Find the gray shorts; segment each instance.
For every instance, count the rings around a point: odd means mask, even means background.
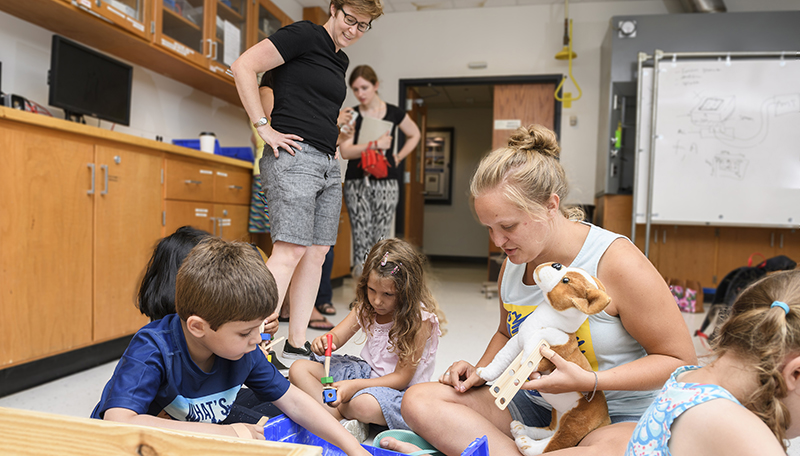
[[[336,241],[342,203],[341,174],[339,162],[333,156],[320,151],[308,144],[300,143],[301,147],[294,156],[281,149],[279,158],[275,158],[272,153],[265,153],[259,163],[262,182],[269,206],[272,240],[307,246],[312,245],[334,245]]]

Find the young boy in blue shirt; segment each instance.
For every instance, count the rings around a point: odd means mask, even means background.
[[[261,401],[271,401],[294,421],[351,455],[369,454],[346,429],[315,400],[288,382],[256,347],[261,340],[260,325],[275,309],[278,295],[275,281],[259,254],[248,244],[209,238],[198,244],[185,259],[177,276],[175,301],[177,313],[152,322],[138,331],[125,351],[92,414],[93,418],[157,427],[259,439],[264,439],[262,426],[249,424],[222,425],[242,385],[246,385]]]

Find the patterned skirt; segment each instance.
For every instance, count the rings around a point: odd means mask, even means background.
[[[260,175],[254,175],[249,218],[249,233],[270,233],[270,221],[267,202],[265,194],[262,189]]]

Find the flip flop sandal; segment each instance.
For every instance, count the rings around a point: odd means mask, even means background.
[[[279,316],[278,319],[279,322],[288,322],[290,321],[290,317],[285,317]]]
[[[327,302],[318,306],[317,309],[321,314],[326,315],[336,315],[336,310],[332,303]]]
[[[417,434],[409,430],[395,429],[383,431],[376,435],[373,441],[373,446],[379,448],[386,449],[380,446],[380,441],[386,437],[392,437],[399,441],[400,441],[412,444],[420,448],[420,451],[409,453],[411,455],[424,455],[445,456],[429,443]]]
[[[336,326],[323,317],[323,319],[314,319],[309,321],[308,326],[309,329],[328,331],[334,328]],[[315,323],[320,324],[328,324],[325,326],[311,326]]]

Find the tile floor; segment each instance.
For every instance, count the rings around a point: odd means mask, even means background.
[[[441,339],[434,378],[438,378],[453,360],[464,359],[474,363],[478,360],[498,324],[497,297],[487,299],[481,292],[482,283],[486,280],[486,267],[478,264],[441,263],[432,265],[431,286],[447,318],[447,334]],[[112,362],[37,387],[0,398],[0,406],[82,417],[88,417],[99,399],[103,387],[113,372],[116,362]],[[334,289],[334,304],[337,309],[337,315],[328,318],[336,324],[347,314],[349,304],[354,297],[353,280],[347,278],[342,286]],[[703,322],[704,314],[682,314],[692,333]],[[359,340],[358,334],[339,352],[357,355],[363,347],[353,342]],[[699,355],[707,353],[699,340],[694,338],[695,346]],[[306,337],[311,338],[321,335],[323,331],[309,330]],[[282,325],[276,337],[286,336],[286,325]]]

